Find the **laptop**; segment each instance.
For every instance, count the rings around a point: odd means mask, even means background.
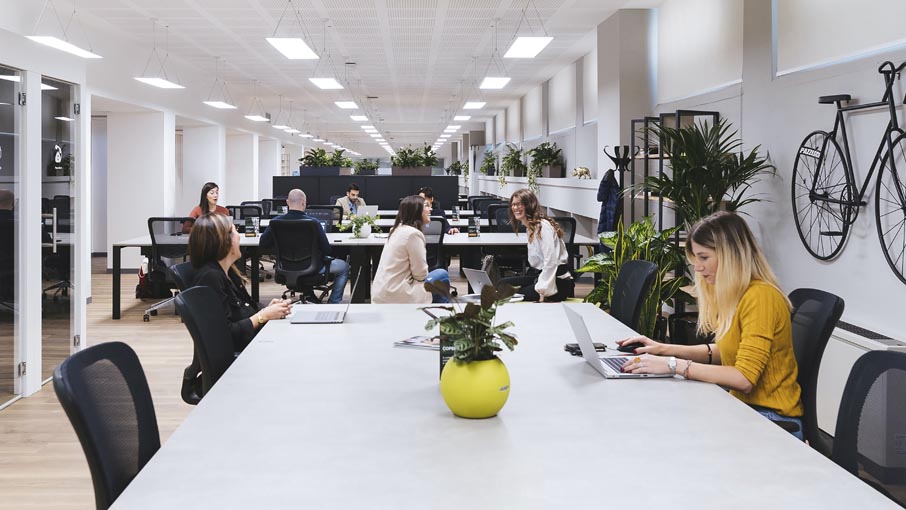
[[[483,270],[467,268],[462,269],[471,287],[476,292],[473,294],[468,294],[460,297],[460,301],[480,303],[482,290],[485,285],[489,285],[494,286],[489,274]],[[522,301],[525,297],[518,293],[513,295],[510,301],[515,302]]]
[[[666,378],[673,377],[669,374],[634,374],[621,372],[621,367],[627,360],[636,357],[627,355],[600,356],[595,349],[583,318],[577,313],[564,304],[563,308],[579,345],[585,360],[590,365],[605,378],[610,379]]]
[[[360,281],[361,267],[356,276],[349,300],[346,307],[343,311],[319,311],[313,310],[309,311],[307,307],[300,306],[293,314],[290,318],[290,324],[338,324],[343,323],[350,306],[357,287]]]
[[[361,216],[364,215],[370,216],[376,218],[378,215],[379,205],[367,205],[365,206],[361,206],[357,208],[357,215]]]

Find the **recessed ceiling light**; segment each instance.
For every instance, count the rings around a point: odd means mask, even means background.
[[[38,43],[66,52],[87,59],[98,59],[102,58],[101,56],[83,49],[68,42],[52,36],[25,36],[29,39]]]
[[[62,116],[58,116],[60,117],[53,117],[57,120],[68,122],[72,122],[74,119],[68,117]]]
[[[255,114],[251,114],[244,117],[247,119],[256,122],[266,122],[270,120],[266,117],[259,115]]]
[[[135,77],[134,79],[138,81],[158,88],[167,89],[184,89],[185,87],[179,84],[171,82],[165,79],[158,77]]]
[[[314,138],[312,137],[314,136],[309,133],[304,133],[306,134],[301,134],[300,137],[305,138]]]
[[[290,129],[290,126],[286,125],[274,125],[273,128],[282,130],[286,130]]]
[[[361,125],[363,126],[359,126],[363,129],[375,129],[373,125]]]
[[[439,136],[441,137],[439,138],[448,138],[452,136],[449,134],[443,134]]]
[[[219,109],[236,109],[237,107],[231,104],[221,101],[204,101],[203,104]]]
[[[326,140],[319,138],[315,138],[311,141],[318,142],[323,142]]]
[[[366,133],[378,133],[378,130],[374,129],[367,129],[363,131]]]
[[[308,78],[313,84],[322,89],[327,90],[343,89],[343,86],[333,78]]]
[[[286,133],[293,134],[300,133],[300,130],[294,128],[290,128],[285,130]]]
[[[482,102],[475,101],[471,102],[466,102],[462,108],[467,110],[472,109],[479,109],[483,108],[486,104],[486,102]]]
[[[458,130],[454,129],[446,129],[445,128],[444,133],[454,133]]]
[[[266,39],[269,43],[285,56],[289,59],[293,60],[300,59],[317,59],[320,57],[300,38],[281,38],[271,37]]]
[[[478,88],[485,89],[501,89],[505,87],[510,80],[510,77],[485,77],[481,84]]]
[[[534,58],[552,41],[553,37],[533,37],[523,36],[516,39],[504,55],[504,58]]]
[[[358,107],[355,102],[351,101],[336,101],[335,103],[339,108],[346,109],[357,109]]]
[[[379,134],[374,133],[369,135],[373,138],[381,138],[381,135]]]
[[[351,115],[350,118],[354,121],[359,122],[368,121],[367,116],[361,115]]]
[[[457,130],[461,128],[461,125],[448,125],[446,129]]]
[[[465,115],[457,115],[459,116],[454,116],[454,119],[452,120],[459,121],[466,121],[470,120],[471,116]]]

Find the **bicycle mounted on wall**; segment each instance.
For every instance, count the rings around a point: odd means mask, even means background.
[[[862,206],[866,205],[866,189],[877,167],[878,173],[875,195],[875,215],[878,234],[882,250],[888,263],[899,279],[906,284],[906,190],[903,185],[906,174],[906,136],[898,124],[893,85],[906,65],[906,61],[898,66],[887,60],[877,70],[885,79],[885,91],[882,100],[873,103],[842,106],[852,98],[847,94],[819,97],[819,104],[835,104],[837,109],[834,127],[830,132],[818,130],[808,135],[799,147],[794,164],[792,186],[792,206],[799,236],[809,253],[821,260],[831,260],[840,253]],[[874,108],[887,106],[890,118],[861,189],[857,189],[844,117],[845,112]],[[838,129],[842,137],[843,149],[837,141]]]

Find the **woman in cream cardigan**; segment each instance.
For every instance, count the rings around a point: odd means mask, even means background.
[[[402,200],[395,222],[383,250],[372,286],[372,295],[371,302],[376,304],[397,303],[406,303],[427,304],[432,302],[448,302],[445,297],[430,293],[424,289],[424,281],[444,281],[449,284],[449,275],[445,269],[436,269],[429,272],[426,255],[426,240],[421,228],[430,221],[431,208],[426,203],[424,199],[418,196],[408,196]]]

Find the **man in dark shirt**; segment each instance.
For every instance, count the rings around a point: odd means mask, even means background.
[[[334,284],[328,302],[332,304],[336,304],[341,302],[348,277],[349,266],[345,261],[329,257],[331,250],[330,244],[322,225],[319,231],[319,244],[324,258],[324,264],[334,279]],[[316,219],[304,213],[307,203],[306,193],[298,189],[293,189],[288,193],[287,200],[288,212],[274,218],[274,220],[283,219],[291,220],[296,219]],[[274,246],[273,234],[269,228],[264,231],[259,242],[259,246],[262,250]]]

